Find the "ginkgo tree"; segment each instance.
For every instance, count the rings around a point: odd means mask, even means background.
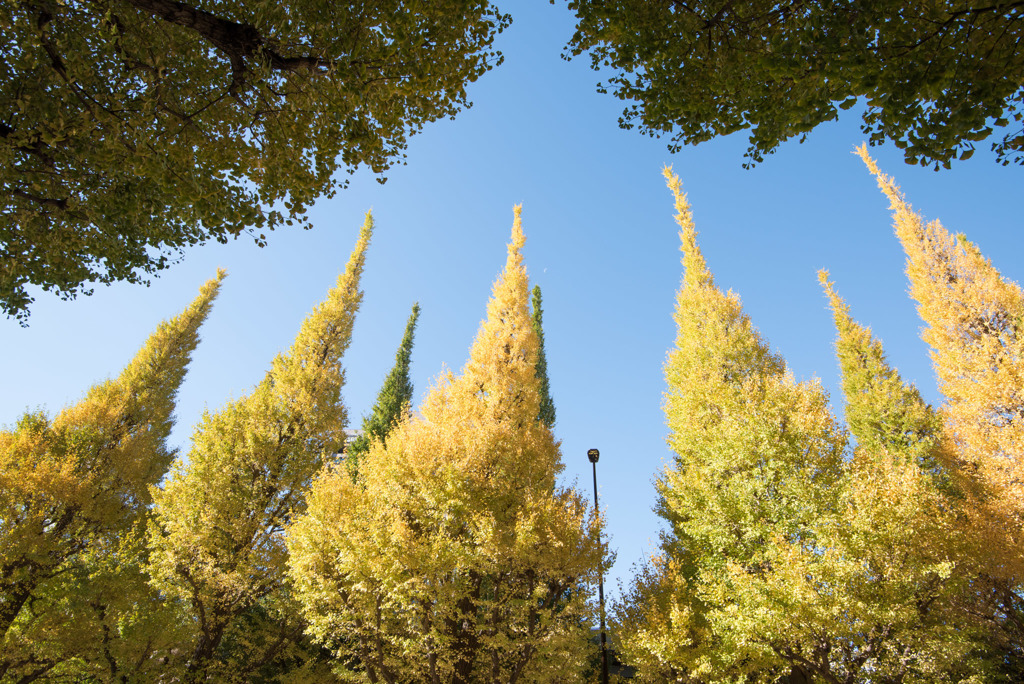
[[[659,552],[640,571],[616,612],[624,652],[646,681],[719,682],[897,682],[980,681],[978,677],[998,677],[1005,652],[994,645],[977,584],[984,567],[974,531],[963,522],[962,493],[941,460],[943,428],[939,415],[887,364],[880,343],[852,319],[847,308],[822,274],[835,316],[848,423],[857,445],[828,409],[827,398],[817,382],[794,382],[780,356],[772,353],[741,308],[738,296],[718,289],[697,244],[692,214],[677,177],[667,172],[675,198],[683,245],[685,274],[676,304],[677,341],[666,363],[666,413],[675,459],[659,480],[659,511],[668,524]]]
[[[110,557],[119,547],[124,559],[152,500],[150,490],[165,474],[175,454],[165,443],[171,429],[176,395],[198,340],[198,330],[210,311],[225,272],[205,284],[196,300],[184,312],[159,326],[121,375],[92,387],[83,399],[51,418],[40,412],[25,414],[12,431],[0,431],[0,677],[40,677],[57,667],[74,652],[68,632],[76,626],[73,609],[78,599],[102,606],[97,596],[82,598],[105,582],[97,578],[96,565],[110,565]],[[121,570],[124,584],[138,584],[138,568],[126,562]],[[124,585],[110,593],[125,595]],[[85,578],[93,574],[93,586]]]
[[[783,604],[772,600],[769,575],[778,558],[776,542],[781,539],[815,545],[815,523],[835,505],[835,486],[839,479],[846,437],[828,412],[825,394],[817,383],[795,383],[782,358],[772,352],[743,312],[737,295],[719,290],[697,244],[692,214],[677,177],[667,173],[675,199],[686,272],[676,304],[677,344],[664,366],[668,386],[665,408],[675,460],[658,481],[659,512],[669,524],[662,542],[662,551],[625,600],[645,606],[637,610],[621,609],[618,629],[624,652],[644,668],[648,677],[672,677],[682,681],[713,681],[760,677],[770,682],[799,667],[779,651],[810,647],[801,634],[784,633]]]
[[[359,284],[374,223],[368,213],[354,250],[336,285],[303,323],[290,350],[275,358],[263,381],[247,396],[230,402],[216,412],[207,412],[196,428],[187,460],[178,460],[164,486],[153,491],[154,509],[148,569],[157,588],[186,605],[195,629],[193,638],[179,649],[186,678],[197,681],[250,677],[301,638],[303,628],[285,585],[286,551],[282,531],[305,507],[305,490],[324,463],[344,445],[347,411],[340,396],[345,377],[341,359],[350,342],[355,316],[363,296]],[[270,639],[247,633],[254,623],[276,631]]]
[[[965,499],[960,510],[976,537],[984,581],[992,595],[987,616],[1001,631],[1002,660],[1019,674],[1024,671],[1024,454],[1024,294],[1018,284],[1006,280],[964,235],[951,235],[937,220],[928,223],[910,206],[891,177],[884,175],[862,146],[859,152],[892,206],[895,232],[906,253],[910,292],[926,325],[921,336],[931,347],[939,388],[946,400],[940,411],[943,425],[942,444],[938,454],[963,491]]]
[[[187,247],[249,234],[262,246],[270,230],[296,222],[308,228],[307,209],[318,196],[330,196],[345,183],[342,170],[351,173],[364,166],[379,174],[402,160],[409,137],[433,121],[449,118],[469,105],[466,87],[502,60],[492,44],[511,19],[486,0],[449,0],[429,3],[262,0],[106,0],[90,3],[48,1],[4,4],[0,10],[0,207],[0,313],[24,319],[34,298],[33,285],[66,298],[89,292],[92,282],[140,282],[177,262]]]
[[[405,417],[384,443],[376,439],[360,465],[360,480],[355,484],[343,467],[327,467],[312,485],[307,510],[288,531],[291,576],[313,636],[338,654],[340,672],[354,681],[452,683],[578,681],[588,653],[587,595],[604,557],[598,538],[599,524],[578,492],[557,487],[555,478],[562,468],[558,445],[547,425],[538,419],[540,392],[536,366],[538,341],[530,315],[527,277],[521,254],[524,239],[517,208],[505,269],[495,284],[487,315],[461,374],[444,373],[423,401],[418,415]]]

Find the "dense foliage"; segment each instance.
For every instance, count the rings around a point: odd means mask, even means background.
[[[599,540],[601,521],[578,492],[558,486],[562,458],[546,410],[539,289],[531,293],[521,254],[524,240],[517,208],[508,257],[463,370],[442,375],[414,413],[408,371],[419,307],[414,308],[355,467],[340,456],[347,425],[342,361],[362,298],[360,282],[373,225],[369,214],[338,284],[304,321],[291,348],[274,359],[263,381],[248,394],[204,415],[183,458],[166,447],[176,393],[224,273],[205,285],[191,307],[159,328],[125,370],[55,416],[33,411],[0,433],[0,682],[362,682],[456,684],[590,681],[591,587],[609,558]],[[699,247],[692,214],[678,178],[667,172],[681,230],[684,276],[676,300],[677,338],[665,364],[665,410],[673,459],[656,481],[657,509],[666,522],[660,545],[614,608],[613,641],[641,682],[891,684],[1016,682],[1024,680],[1024,494],[1021,483],[1024,291],[1000,275],[968,240],[922,220],[864,150],[860,151],[888,198],[946,403],[935,409],[889,363],[879,339],[857,321],[825,272],[818,274],[833,313],[846,420],[834,416],[818,381],[797,382],[744,312],[738,294],[720,289]]]
[[[490,45],[509,20],[486,0],[447,0],[428,3],[224,0],[185,3],[174,0],[103,0],[96,2],[42,0],[2,3],[0,26],[0,311],[24,319],[32,299],[29,284],[69,297],[87,290],[89,282],[139,281],[174,262],[188,246],[214,240],[223,242],[245,230],[263,245],[268,230],[303,219],[310,202],[338,188],[337,170],[366,166],[379,174],[401,158],[409,136],[431,121],[451,117],[468,104],[465,87],[501,60]]]
[[[952,238],[937,222],[924,226],[888,178],[879,174],[880,185],[893,202],[897,234],[907,253],[912,295],[918,300],[948,403],[937,412],[888,365],[880,342],[853,319],[824,272],[820,276],[834,312],[847,430],[828,412],[825,394],[816,383],[794,383],[782,358],[772,353],[743,312],[737,294],[718,289],[699,248],[691,212],[677,177],[668,174],[681,228],[685,275],[676,302],[677,341],[666,363],[666,412],[674,461],[658,479],[659,509],[667,524],[659,550],[642,568],[615,612],[623,650],[647,682],[1017,682],[1022,674],[1022,581],[1019,477],[1021,414],[1018,408],[1022,362],[1018,328],[1024,305],[1020,287],[1005,281],[964,237]],[[870,169],[879,172],[862,148]]]
[[[414,304],[396,355],[395,363],[386,378],[379,392],[371,413],[362,421],[362,433],[345,446],[346,465],[353,475],[357,475],[359,461],[369,452],[371,443],[375,440],[386,444],[386,437],[402,419],[410,413],[413,396],[413,387],[410,375],[410,368],[414,334],[420,311],[419,304]]]
[[[971,0],[940,0],[933,2],[834,0],[661,0],[570,0],[569,5],[577,14],[579,26],[569,46],[574,55],[589,51],[595,67],[612,71],[603,87],[629,103],[620,121],[624,127],[638,126],[646,133],[671,136],[673,148],[750,128],[748,157],[756,163],[787,139],[804,136],[821,123],[837,118],[839,110],[864,105],[863,128],[872,142],[891,140],[904,151],[908,162],[949,166],[951,160],[971,156],[975,142],[988,138],[996,127],[1004,127],[992,146],[1003,163],[1024,163],[1024,53],[1018,47],[1024,35],[1024,9],[1019,2],[975,2]]]
[[[311,487],[309,511],[290,530],[291,574],[314,636],[337,652],[351,674],[359,673],[372,682],[578,682],[588,649],[587,594],[602,557],[597,539],[598,525],[580,494],[555,487],[561,466],[559,449],[549,428],[537,418],[541,397],[536,371],[538,340],[529,314],[527,277],[520,253],[524,240],[517,211],[506,267],[496,283],[483,323],[461,375],[443,375],[422,403],[419,416],[405,416],[384,442],[375,439],[354,483],[345,468],[325,472]]]

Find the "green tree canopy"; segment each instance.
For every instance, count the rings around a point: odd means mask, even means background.
[[[501,60],[491,43],[510,20],[486,0],[443,0],[431,3],[246,0],[101,0],[93,3],[30,0],[3,3],[0,19],[0,311],[24,320],[33,297],[26,287],[36,285],[66,298],[88,291],[89,282],[140,281],[173,263],[185,247],[214,239],[223,242],[247,230],[262,245],[267,230],[295,221],[306,226],[305,211],[313,200],[338,188],[335,171],[366,166],[380,174],[402,156],[408,137],[435,119],[451,117],[467,104],[466,86]]]
[[[409,374],[414,335],[420,311],[419,305],[414,303],[403,337],[396,355],[395,363],[385,380],[370,415],[363,420],[362,425],[363,434],[356,438],[345,450],[347,463],[351,472],[355,475],[358,471],[358,461],[369,451],[372,440],[384,442],[387,435],[408,412],[412,401],[413,387]]]
[[[575,55],[589,50],[594,68],[611,68],[613,73],[602,86],[629,103],[619,123],[655,135],[670,135],[672,149],[751,128],[748,156],[755,163],[790,138],[803,135],[861,101],[866,105],[863,128],[874,144],[888,139],[904,150],[907,162],[948,166],[952,159],[971,155],[975,142],[988,137],[995,127],[1013,125],[993,147],[1003,163],[1024,163],[1024,135],[1020,107],[1024,99],[1024,53],[1018,47],[1024,35],[1024,7],[1020,2],[949,0],[910,3],[894,0],[867,3],[854,0],[663,0],[570,0],[569,7],[577,12],[578,26],[569,48]]]

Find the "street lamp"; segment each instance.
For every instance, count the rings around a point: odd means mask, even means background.
[[[599,563],[599,592],[600,614],[601,663],[602,667],[601,684],[608,684],[609,679],[605,626],[605,606],[603,590],[603,572]],[[588,449],[587,454],[589,460],[593,465],[594,492],[595,502],[595,513],[599,515],[598,493],[596,471],[596,465],[599,459],[600,454],[598,449]],[[600,547],[600,530],[598,536],[598,542]]]

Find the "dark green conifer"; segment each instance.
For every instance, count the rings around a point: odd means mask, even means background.
[[[539,380],[541,399],[538,420],[544,423],[549,429],[553,429],[556,419],[556,413],[553,401],[550,395],[550,388],[547,368],[542,321],[543,316],[541,290],[539,286],[534,286],[532,293],[532,323],[539,341],[536,368],[536,376]]]
[[[358,461],[369,451],[372,440],[386,441],[386,437],[408,410],[412,400],[413,388],[409,373],[415,327],[419,316],[420,308],[418,304],[414,304],[400,345],[396,354],[395,364],[386,378],[370,415],[364,418],[362,425],[362,434],[350,443],[345,450],[347,463],[354,477],[358,471]]]

